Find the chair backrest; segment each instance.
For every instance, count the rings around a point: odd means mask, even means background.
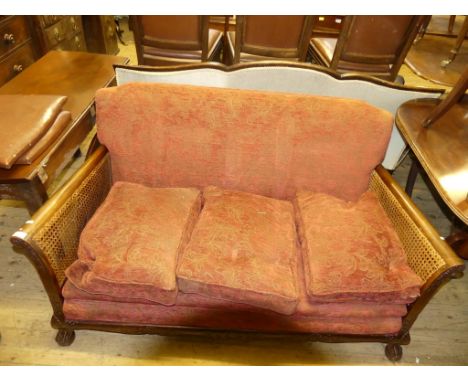
[[[132,24],[139,65],[152,64],[145,61],[144,52],[144,47],[150,47],[160,49],[165,49],[185,51],[202,51],[201,61],[206,61],[208,54],[208,30],[209,16],[189,16],[132,16]]]
[[[305,61],[309,42],[312,32],[312,16],[292,16],[236,16],[236,36],[234,54],[234,63],[240,62],[240,52],[263,56],[289,59],[294,58],[300,61]]]
[[[108,148],[111,157],[113,181],[121,180],[156,187],[204,187],[210,185],[284,199],[291,199],[297,190],[306,190],[326,193],[347,200],[355,200],[367,190],[371,173],[384,157],[392,129],[393,116],[388,112],[357,100],[309,95],[170,84],[131,83],[126,85],[99,90],[96,95],[97,115],[97,129],[99,141]]]
[[[422,16],[346,16],[334,53],[331,64],[331,69],[341,70],[359,71],[360,66],[363,71],[377,73],[381,77],[388,77],[391,82],[395,79],[407,53],[411,46],[418,32],[419,27],[422,21]]]

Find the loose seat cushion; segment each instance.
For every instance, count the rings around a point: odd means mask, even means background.
[[[203,210],[192,234],[191,240],[183,252],[177,271],[178,284],[181,291],[217,298],[221,298],[265,308],[284,314],[292,314],[295,310],[298,298],[297,283],[297,246],[293,207],[291,203],[246,193],[220,189],[216,187],[206,187],[203,192],[204,202]]]
[[[339,302],[346,301],[368,301],[392,303],[411,303],[418,295],[422,281],[408,265],[403,247],[391,223],[379,203],[377,197],[369,190],[356,202],[347,202],[326,194],[299,192],[295,201],[304,263],[307,296],[313,301]]]
[[[10,169],[19,157],[31,148],[44,135],[58,115],[67,100],[67,96],[51,95],[39,95],[33,94],[29,95],[17,94],[11,95],[0,95],[0,130],[0,168]]]
[[[57,116],[55,120],[50,127],[40,139],[37,143],[36,143],[16,161],[16,164],[30,164],[44,152],[51,144],[55,142],[69,124],[71,120],[71,113],[68,111],[61,111]]]
[[[201,207],[200,193],[197,189],[184,188],[149,188],[141,185],[122,182],[116,182],[105,200],[85,227],[81,235],[78,251],[79,262],[87,271],[81,275],[80,281],[87,290],[117,296],[130,296],[149,300],[168,305],[174,304],[177,296],[177,288],[175,272],[178,257],[189,237],[192,228]],[[76,275],[73,271],[76,264],[66,270],[66,274],[72,281]]]
[[[356,200],[367,190],[371,173],[384,157],[393,125],[392,114],[358,100],[308,95],[170,84],[144,83],[131,83],[99,90],[96,95],[98,140],[107,147],[111,156],[113,179],[138,183],[155,187],[195,187],[200,189],[211,185],[281,199],[293,199],[298,189],[327,193],[348,200]]]

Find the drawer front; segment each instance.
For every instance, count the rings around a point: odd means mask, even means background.
[[[0,63],[0,86],[7,82],[15,76],[20,73],[35,61],[35,57],[33,48],[31,42],[29,42],[5,57]]]
[[[117,39],[116,28],[114,18],[113,16],[100,16],[102,20],[102,31],[104,38],[104,42],[106,49],[106,54],[117,54],[119,51]]]
[[[76,34],[83,33],[83,29],[81,20],[81,16],[66,16],[64,20],[64,26],[65,24],[67,38],[71,38],[72,36]]]
[[[79,34],[77,35],[71,37],[71,38],[64,41],[52,48],[55,50],[74,51],[86,51],[86,45],[83,34]]]
[[[30,38],[30,35],[27,22],[24,16],[14,16],[0,24],[0,57],[6,54],[15,49]]]
[[[86,51],[87,49],[85,39],[83,33],[82,33],[75,35],[70,41],[70,50],[79,51]]]
[[[39,22],[42,27],[48,27],[56,23],[62,19],[63,17],[64,16],[54,15],[43,15],[41,16],[36,16],[39,18]]]
[[[65,21],[65,19],[61,19],[60,21],[49,27],[44,30],[44,39],[46,46],[48,50],[52,49],[56,45],[61,43],[67,39],[67,34],[68,30]]]

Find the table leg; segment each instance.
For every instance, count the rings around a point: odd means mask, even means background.
[[[419,165],[416,159],[412,157],[412,164],[409,172],[408,175],[405,188],[405,192],[411,197],[417,176],[419,172]]]
[[[33,215],[44,203],[48,199],[48,195],[44,186],[40,179],[36,175],[32,180],[19,183],[3,184],[0,185],[0,198],[14,199],[24,201],[30,214]]]

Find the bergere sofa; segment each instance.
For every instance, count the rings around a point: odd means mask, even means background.
[[[384,157],[393,125],[393,115],[359,100],[299,94],[167,84],[128,84],[98,91],[96,99],[99,146],[70,181],[47,202],[10,240],[22,249],[38,271],[53,308],[52,326],[58,330],[56,341],[63,346],[72,344],[76,330],[98,330],[134,334],[202,334],[237,333],[330,342],[385,342],[385,354],[394,362],[402,357],[402,345],[410,343],[409,329],[439,287],[451,278],[460,277],[465,267],[380,163]]]

